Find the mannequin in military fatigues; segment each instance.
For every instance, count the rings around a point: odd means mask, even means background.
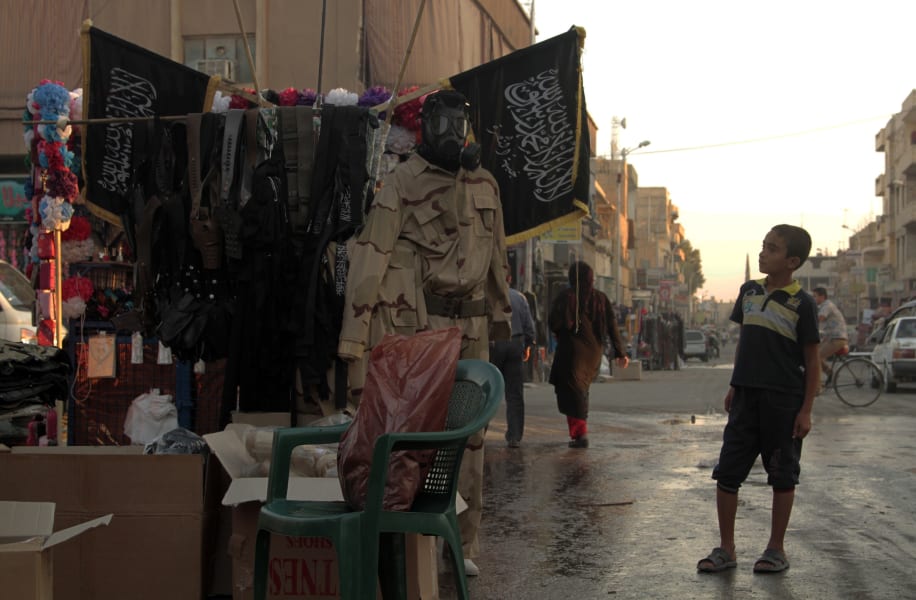
[[[423,143],[416,153],[389,175],[374,200],[364,228],[351,251],[342,330],[337,355],[351,363],[350,382],[354,403],[358,403],[367,370],[369,352],[387,333],[409,335],[424,330],[457,326],[463,331],[461,357],[488,360],[489,338],[509,340],[511,312],[506,276],[507,264],[502,211],[496,181],[490,173],[479,166],[479,158],[464,148],[469,129],[466,99],[455,91],[442,91],[428,96],[423,107]],[[479,552],[477,535],[482,507],[483,451],[484,430],[469,439],[461,467],[458,490],[469,506],[459,515],[465,558],[476,558]]]

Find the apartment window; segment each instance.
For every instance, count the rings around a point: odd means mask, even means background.
[[[241,84],[251,84],[253,80],[252,72],[247,59],[243,39],[241,35],[211,36],[189,37],[184,38],[184,64],[199,71],[212,75],[218,75],[223,78]],[[247,35],[248,43],[254,59],[255,49],[255,35]]]

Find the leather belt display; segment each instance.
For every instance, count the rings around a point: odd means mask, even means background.
[[[240,109],[233,109],[228,111],[226,118],[223,143],[220,161],[222,172],[220,195],[220,206],[217,212],[217,217],[224,236],[225,252],[227,257],[238,260],[242,258],[242,246],[238,236],[241,225],[241,220],[237,212],[237,198],[232,198],[233,185],[236,178],[237,162],[237,156],[240,148],[245,111]]]
[[[434,315],[455,318],[466,318],[486,315],[486,302],[484,298],[473,300],[456,297],[450,297],[437,295],[429,292],[424,292],[426,303],[427,312]]]

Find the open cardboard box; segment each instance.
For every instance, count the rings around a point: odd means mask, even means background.
[[[258,517],[262,503],[266,500],[268,479],[264,477],[244,477],[256,462],[245,447],[242,434],[250,426],[237,422],[244,417],[234,416],[235,423],[228,425],[224,431],[205,435],[204,438],[232,481],[222,501],[223,505],[231,507],[231,532],[228,543],[228,552],[232,560],[232,596],[234,600],[250,600],[253,596],[254,556]],[[274,536],[271,542],[271,558],[268,573],[268,599],[277,600],[303,596],[325,600],[340,597],[336,553],[330,541],[324,538],[298,538]],[[435,538],[423,536],[408,536],[408,582],[410,598],[438,598],[437,563],[435,551]],[[298,500],[343,501],[338,477],[294,477],[290,478],[288,498]],[[467,506],[459,495],[457,511],[463,511]]]
[[[232,560],[231,591],[234,600],[250,600],[253,596],[254,556],[258,517],[262,503],[266,500],[268,477],[245,477],[256,463],[245,446],[242,435],[251,425],[231,422],[222,432],[208,434],[203,437],[231,480],[222,501],[222,505],[231,507],[231,532],[228,538],[228,553]],[[336,554],[329,540],[321,538],[290,538],[275,535],[271,542],[268,594],[269,599],[300,597],[330,599],[339,597]],[[338,478],[292,477],[289,486],[289,498],[334,501],[343,499]],[[265,426],[265,422],[259,419],[258,426]]]
[[[51,600],[53,596],[53,547],[78,536],[92,528],[110,523],[113,515],[109,514],[54,532],[55,503],[51,502],[28,502],[0,501],[0,590],[5,598],[14,598],[18,600]]]
[[[163,598],[200,598],[206,594],[214,539],[210,538],[219,496],[208,482],[208,475],[219,469],[207,469],[208,461],[203,455],[144,455],[141,447],[85,446],[17,447],[0,452],[0,500],[56,503],[53,528],[62,530],[111,513],[115,516],[110,525],[55,548],[53,564],[55,600],[159,600]],[[0,587],[0,598],[15,598]]]

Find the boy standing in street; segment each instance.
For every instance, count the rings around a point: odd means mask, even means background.
[[[793,278],[793,274],[807,259],[811,246],[811,237],[804,229],[789,225],[776,225],[765,237],[759,257],[759,270],[766,275],[765,279],[748,281],[741,288],[730,319],[741,325],[731,384],[724,400],[724,408],[728,415],[719,461],[713,472],[717,485],[716,495],[720,545],[696,565],[699,572],[719,572],[736,566],[735,525],[739,489],[760,454],[773,491],[770,539],[763,553],[754,565],[754,573],[782,572],[790,566],[784,548],[784,539],[790,517],[800,470],[799,462],[803,438],[810,432],[813,401],[819,384],[818,325],[815,301]]]

